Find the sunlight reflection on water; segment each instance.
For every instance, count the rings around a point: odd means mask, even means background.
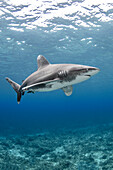
[[[85,0],[86,1],[81,0],[77,1],[57,0],[54,1],[50,0],[49,1],[43,0],[35,0],[31,1],[27,0],[24,1],[20,0],[6,0],[3,2],[1,2],[0,7],[0,12],[1,20],[4,19],[7,21],[7,29],[24,32],[24,29],[35,29],[38,27],[42,28],[42,27],[46,28],[49,27],[49,31],[57,31],[68,27],[72,29],[77,30],[79,26],[86,27],[99,27],[101,26],[100,22],[105,22],[112,21],[113,19],[113,5],[112,0],[106,1],[105,0],[97,1],[98,0],[93,1]]]

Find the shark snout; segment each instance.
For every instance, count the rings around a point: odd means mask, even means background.
[[[88,70],[87,73],[89,76],[92,76],[96,74],[100,71],[100,69],[95,67],[88,67],[87,70]]]

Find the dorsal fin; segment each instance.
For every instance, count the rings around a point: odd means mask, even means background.
[[[39,69],[43,68],[50,64],[46,59],[44,56],[40,55],[37,57],[38,70]]]

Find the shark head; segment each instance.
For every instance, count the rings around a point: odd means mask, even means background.
[[[96,74],[100,71],[98,68],[89,66],[82,66],[84,67],[80,69],[80,75],[87,76],[91,77],[92,76]]]
[[[76,82],[74,83],[78,83],[84,81],[88,79],[92,76],[96,74],[100,71],[98,68],[89,66],[79,65],[73,65],[73,67],[69,68],[68,71],[68,75],[69,79],[76,79]]]

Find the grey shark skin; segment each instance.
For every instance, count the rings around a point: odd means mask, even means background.
[[[72,85],[75,84],[79,83],[88,79],[95,74],[99,72],[99,69],[95,67],[81,65],[73,64],[51,64],[41,55],[40,55],[37,57],[38,69],[37,71],[33,73],[23,81],[22,85],[20,85],[13,81],[7,77],[6,78],[6,79],[11,85],[16,92],[17,94],[17,100],[18,104],[19,104],[22,94],[23,96],[26,90],[29,93],[33,93],[37,91],[39,92],[56,90],[58,89],[62,89],[67,96],[70,96],[72,93],[72,89],[73,91]]]

